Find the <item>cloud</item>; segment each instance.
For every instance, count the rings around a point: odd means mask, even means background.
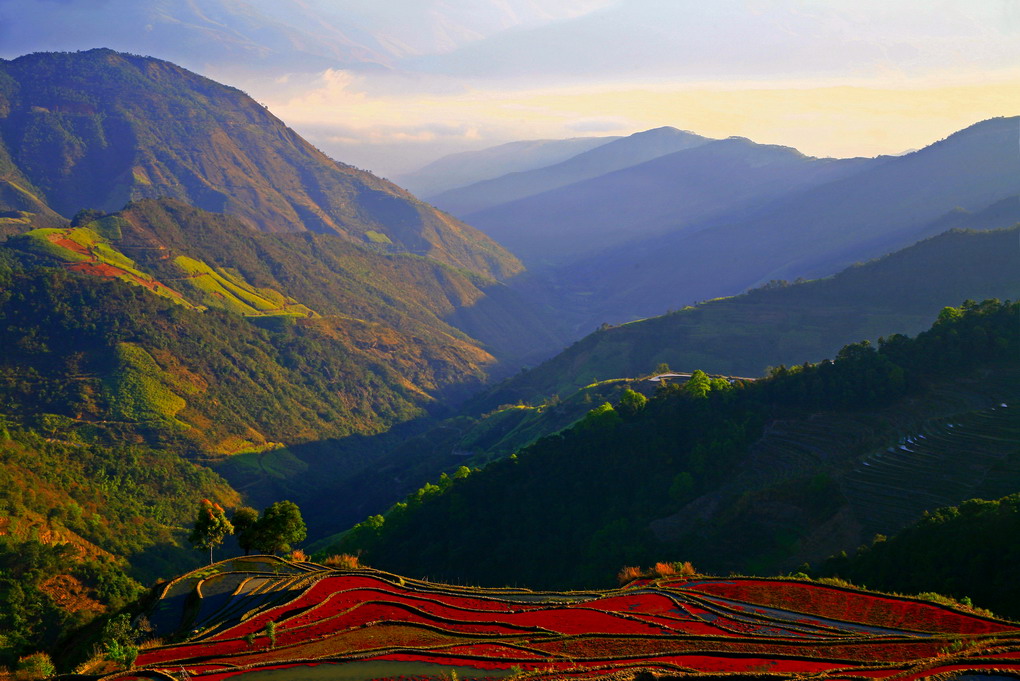
[[[609,117],[607,118],[583,118],[567,123],[564,127],[568,130],[575,132],[593,133],[594,132],[613,132],[634,129],[634,122],[628,119],[621,117]]]
[[[450,125],[439,123],[425,123],[407,126],[385,125],[372,125],[365,127],[355,127],[338,123],[331,125],[321,124],[303,127],[303,132],[311,139],[333,145],[356,146],[387,145],[397,143],[424,144],[458,142],[476,142],[484,138],[478,126],[460,125]]]

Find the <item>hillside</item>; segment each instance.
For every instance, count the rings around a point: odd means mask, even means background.
[[[835,575],[880,589],[914,592],[919,591],[934,591],[959,598],[967,597],[979,602],[997,602],[997,613],[1014,618],[1020,617],[1020,586],[1016,582],[1014,569],[1020,559],[1015,538],[1020,532],[1020,494],[1013,494],[994,501],[971,499],[958,506],[939,508],[890,538],[881,535],[849,556],[843,553],[828,560],[817,569],[818,574]],[[1009,434],[1015,442],[1020,440],[1020,427]]]
[[[208,213],[175,201],[143,200],[115,214],[85,216],[76,227],[36,230],[12,237],[0,249],[0,336],[6,351],[0,359],[0,417],[6,425],[72,446],[99,445],[114,449],[134,444],[207,462],[237,457],[234,484],[272,488],[280,466],[247,467],[243,462],[268,457],[290,463],[302,493],[321,492],[323,484],[340,485],[364,471],[391,446],[382,432],[402,423],[448,414],[449,405],[477,390],[497,361],[480,343],[443,320],[462,308],[491,309],[525,329],[529,318],[498,301],[505,291],[492,281],[423,258],[377,254],[334,235],[258,233],[232,217]],[[388,490],[377,499],[374,484],[350,493],[348,506],[334,514],[353,523],[357,509],[383,508],[405,492]],[[43,518],[71,492],[58,486],[40,512]],[[17,481],[24,472],[2,468]],[[439,466],[422,473],[423,479],[434,475]],[[494,286],[498,300],[486,302]]]
[[[670,575],[671,565],[661,564],[661,576],[608,591],[535,592],[514,588],[482,589],[415,580],[368,569],[332,569],[312,563],[293,563],[265,556],[225,561],[181,577],[159,589],[157,603],[149,609],[156,634],[176,643],[144,647],[134,662],[137,670],[119,672],[116,663],[93,663],[87,670],[116,680],[166,674],[170,669],[196,679],[257,678],[298,674],[310,679],[341,678],[502,678],[575,679],[646,675],[653,678],[682,674],[696,678],[715,678],[724,673],[754,678],[767,669],[770,678],[844,678],[850,675],[913,680],[956,671],[1020,671],[1017,625],[962,608],[796,580],[724,579]]]
[[[362,445],[357,458],[343,456],[336,442],[353,439],[363,442],[399,424],[428,418],[479,387],[497,361],[480,343],[443,320],[464,306],[486,307],[487,289],[502,287],[489,279],[424,258],[375,253],[334,234],[256,232],[235,217],[212,214],[173,200],[141,200],[114,214],[80,214],[73,226],[37,229],[9,237],[0,249],[0,452],[3,553],[30,555],[55,572],[47,578],[29,564],[19,568],[18,588],[0,582],[0,601],[14,620],[0,619],[9,636],[0,647],[0,663],[16,662],[18,655],[55,642],[60,633],[120,606],[126,592],[140,587],[125,575],[144,581],[194,566],[197,557],[182,547],[185,525],[197,498],[211,498],[233,508],[242,502],[238,490],[206,466],[228,458],[290,453],[285,447],[317,447],[320,477],[338,484],[363,472],[383,450],[378,444]],[[350,496],[350,508],[381,509],[401,494]],[[259,469],[255,482],[273,478],[272,470]],[[39,612],[39,623],[22,613]]]
[[[630,138],[606,145],[562,165],[587,160],[592,179],[582,177],[564,186],[542,180],[541,191],[514,201],[512,196],[497,205],[471,211],[456,208],[434,196],[433,201],[474,224],[522,258],[530,266],[558,266],[660,234],[680,235],[702,230],[714,218],[726,219],[756,211],[773,200],[853,174],[880,163],[882,159],[820,159],[805,156],[793,148],[757,144],[741,137],[714,141],[673,130],[676,150],[636,164],[628,157],[625,168],[592,156],[607,153]],[[472,197],[486,196],[478,187],[462,189]]]
[[[945,230],[940,218],[959,209],[976,213],[1017,194],[1015,179],[1020,171],[1020,155],[1014,153],[1019,118],[990,118],[916,152],[865,166],[861,172],[783,197],[781,201],[724,215],[682,231],[632,241],[554,271],[549,280],[567,287],[574,295],[560,307],[571,310],[579,300],[589,300],[581,328],[590,328],[604,321],[616,323],[653,315],[697,301],[735,294],[777,279],[828,276],[856,262],[875,258]],[[1017,222],[1015,218],[995,226],[1004,227]]]
[[[76,53],[39,53],[0,63],[0,164],[13,164],[18,172],[5,177],[0,198],[12,196],[0,209],[8,211],[30,211],[39,203],[68,218],[84,207],[114,212],[133,199],[173,197],[209,211],[227,213],[262,231],[331,233],[386,253],[410,253],[424,256],[492,278],[504,278],[522,270],[513,256],[478,231],[424,204],[402,189],[371,174],[329,159],[245,94],[163,61],[100,49]]]
[[[701,136],[669,127],[664,127],[633,134],[571,157],[555,164],[477,182],[428,197],[431,202],[444,210],[461,217],[503,204],[512,202],[596,177],[678,151],[699,146],[711,141]]]
[[[1020,482],[1012,439],[1019,411],[1011,406],[1017,397],[1018,306],[988,302],[943,311],[937,324],[913,340],[897,335],[875,349],[865,343],[845,347],[833,362],[782,369],[766,380],[747,384],[699,379],[665,389],[646,404],[629,400],[596,408],[574,427],[429,493],[412,496],[383,515],[360,524],[340,540],[333,550],[364,551],[365,559],[383,568],[487,584],[514,581],[536,587],[594,584],[616,564],[686,559],[711,572],[739,571],[770,575],[857,545],[877,532],[889,534],[909,524],[925,510],[979,496],[997,497]],[[927,449],[903,462],[898,452],[920,436]]]
[[[499,404],[544,399],[554,394],[565,394],[593,380],[648,375],[661,362],[683,371],[699,368],[712,373],[752,377],[763,375],[769,366],[791,365],[831,356],[843,345],[865,337],[872,340],[895,333],[914,334],[925,329],[947,300],[1020,299],[1020,280],[1015,275],[1015,247],[1020,227],[988,231],[949,231],[871,262],[853,266],[829,278],[795,283],[777,282],[738,296],[705,302],[660,316],[604,329],[589,335],[537,367],[493,387],[477,401],[478,409],[490,409]],[[990,211],[973,214],[960,211],[945,217],[941,224],[974,224],[984,226],[994,219],[1020,220],[1020,203],[1014,198]]]

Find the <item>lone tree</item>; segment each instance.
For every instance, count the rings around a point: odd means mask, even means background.
[[[254,526],[252,548],[262,552],[274,554],[289,551],[292,544],[303,541],[308,534],[298,506],[290,501],[279,501],[265,509]]]
[[[210,565],[213,561],[213,548],[223,543],[226,536],[233,533],[234,528],[231,522],[227,519],[224,509],[218,504],[203,498],[200,504],[192,531],[189,536],[189,540],[196,548],[209,550]]]
[[[246,506],[235,509],[231,519],[238,544],[247,556],[252,549],[256,548],[257,537],[256,533],[259,514],[257,510],[251,507]]]

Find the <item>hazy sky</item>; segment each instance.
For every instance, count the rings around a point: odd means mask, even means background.
[[[104,45],[169,59],[244,89],[336,158],[391,176],[418,166],[444,153],[512,140],[629,133],[666,124],[712,136],[742,135],[761,142],[787,144],[816,155],[871,155],[915,149],[986,117],[1020,114],[1020,0],[0,0],[0,54]]]
[[[305,91],[263,94],[271,109],[290,122],[306,127],[320,144],[385,173],[399,172],[437,152],[515,139],[627,133],[666,124],[712,136],[743,135],[758,141],[791,145],[811,154],[840,156],[896,153],[923,146],[982,118],[1020,113],[1020,0],[621,0],[596,4],[578,16],[500,32],[442,53],[400,59],[393,70],[374,74],[331,69],[302,84]]]

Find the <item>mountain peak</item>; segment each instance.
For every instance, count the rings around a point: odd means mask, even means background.
[[[378,251],[421,255],[492,278],[504,278],[523,270],[515,257],[477,230],[431,208],[390,182],[327,157],[246,94],[165,61],[99,48],[83,52],[34,53],[0,65],[0,72],[12,81],[8,87],[0,80],[0,135],[10,148],[0,149],[0,157],[10,155],[46,205],[68,218],[83,207],[115,212],[132,199],[175,198],[208,211],[232,214],[254,229],[270,232],[311,232],[335,234]],[[34,135],[17,134],[31,125]]]

